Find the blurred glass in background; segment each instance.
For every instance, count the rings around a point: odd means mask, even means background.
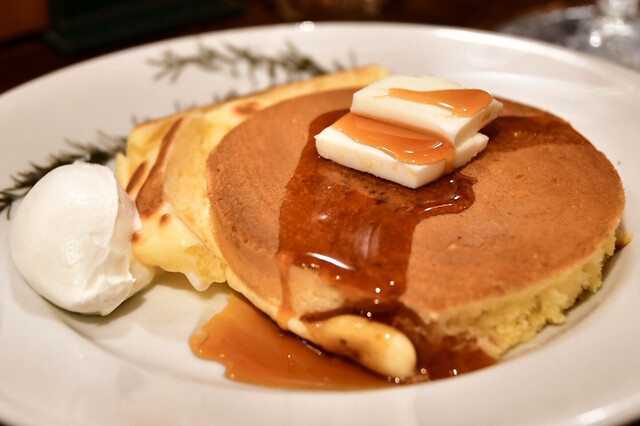
[[[598,0],[595,5],[573,7],[549,12],[533,14],[514,21],[500,27],[499,31],[541,40],[562,45],[620,63],[625,66],[640,70],[640,20],[638,14],[638,0]]]

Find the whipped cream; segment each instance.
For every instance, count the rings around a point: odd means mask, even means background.
[[[153,270],[140,263],[134,256],[131,249],[132,234],[143,227],[134,203],[118,184],[112,171],[105,166],[83,163],[76,163],[56,168],[41,179],[28,193],[11,219],[10,243],[13,260],[22,275],[35,291],[59,307],[78,313],[107,315],[128,298],[147,285],[153,277]]]

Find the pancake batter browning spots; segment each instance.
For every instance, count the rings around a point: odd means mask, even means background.
[[[242,116],[248,116],[256,112],[261,109],[259,103],[255,101],[248,101],[244,103],[241,103],[234,107],[234,111],[238,114]]]
[[[161,226],[166,225],[169,221],[171,219],[171,215],[167,213],[161,216],[159,222]]]
[[[129,183],[127,184],[126,191],[128,195],[133,197],[143,183],[148,169],[148,161],[143,161],[136,169],[130,179]]]
[[[141,217],[149,217],[162,205],[163,199],[163,185],[164,171],[172,144],[176,134],[180,127],[182,120],[181,118],[174,123],[161,142],[160,148],[155,161],[149,173],[136,198],[136,206]]]

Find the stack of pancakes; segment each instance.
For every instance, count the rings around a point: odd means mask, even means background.
[[[142,262],[186,275],[197,290],[223,280],[284,328],[330,351],[346,355],[379,374],[401,379],[444,377],[489,364],[513,346],[533,338],[547,323],[563,323],[566,312],[585,291],[595,291],[601,286],[603,262],[613,254],[624,205],[624,193],[620,179],[609,161],[565,121],[528,106],[506,101],[501,116],[481,131],[489,136],[488,148],[464,168],[416,191],[319,159],[314,150],[312,136],[349,108],[353,91],[387,75],[387,70],[374,66],[328,75],[203,108],[191,110],[138,126],[130,135],[127,154],[117,159],[118,180],[135,199],[145,226],[134,238],[134,251]]]

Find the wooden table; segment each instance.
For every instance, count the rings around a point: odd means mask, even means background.
[[[132,39],[108,46],[100,46],[84,51],[72,53],[63,53],[45,41],[42,31],[0,42],[0,94],[32,79],[72,64],[113,51],[141,44],[180,36],[224,29],[281,23],[286,21],[278,12],[272,0],[247,0],[240,3],[240,11],[224,18],[188,24],[171,29]],[[426,0],[387,0],[386,6],[375,20],[393,22],[405,22],[466,27],[478,29],[491,29],[521,14],[541,9],[583,4],[585,0],[562,0],[558,1],[540,0],[450,0],[446,1]]]

